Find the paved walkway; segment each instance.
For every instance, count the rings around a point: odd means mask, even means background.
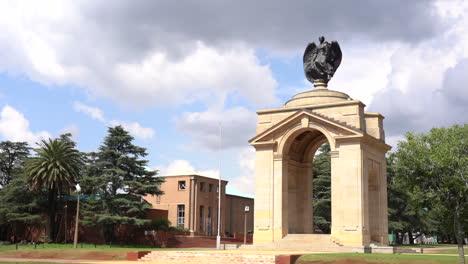
[[[153,264],[179,264],[173,262],[169,263],[159,262],[144,262],[128,261],[114,260],[110,261],[102,260],[81,260],[59,259],[41,259],[19,258],[0,258],[0,262],[37,262],[60,263],[78,263],[101,264],[134,264],[138,263]],[[291,254],[291,251],[255,251],[251,250],[247,251],[241,250],[225,250],[221,251],[215,250],[211,251],[209,250],[204,252],[229,253],[234,253],[241,254],[245,253],[250,254],[273,254],[277,255],[284,254]],[[328,253],[322,252],[293,252],[296,254],[326,254]],[[458,256],[458,254],[431,254],[429,255],[446,256]],[[407,255],[417,255],[421,256],[421,254],[404,254]],[[335,253],[330,252],[331,255]],[[454,249],[453,248],[446,248],[448,249]],[[204,262],[199,264],[205,264]],[[186,264],[184,263],[178,263],[181,264]]]

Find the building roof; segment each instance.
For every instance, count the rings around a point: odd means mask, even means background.
[[[237,195],[230,194],[226,194],[226,196],[230,196],[239,198],[246,199],[254,200],[254,198],[248,197]]]
[[[219,179],[215,178],[199,175],[195,174],[188,174],[186,175],[170,175],[166,176],[162,175],[159,176],[167,178],[176,177],[188,177],[203,178],[213,180],[217,180]],[[222,179],[221,181],[226,183],[227,185],[228,181],[226,180],[225,180]]]

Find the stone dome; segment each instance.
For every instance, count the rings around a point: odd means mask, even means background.
[[[318,105],[323,104],[340,102],[348,100],[352,100],[350,96],[344,93],[327,89],[326,86],[318,87],[316,85],[315,89],[297,94],[285,103],[284,107],[293,107],[309,105]]]

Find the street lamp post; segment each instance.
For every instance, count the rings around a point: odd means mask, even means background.
[[[216,247],[218,250],[221,249],[221,243],[220,230],[221,224],[220,226],[221,218],[221,194],[222,190],[221,173],[221,156],[222,136],[222,132],[221,121],[219,124],[219,169],[218,196],[218,212],[217,216],[218,216],[217,226],[217,230]]]
[[[244,225],[244,245],[246,245],[247,239],[247,215],[250,209],[248,205],[244,207],[246,208],[245,209],[244,212],[245,210]]]
[[[74,241],[73,248],[77,248],[78,238],[78,231],[79,219],[80,201],[80,194],[81,188],[78,183],[76,186],[77,198],[77,204],[76,211],[75,224],[74,237]]]

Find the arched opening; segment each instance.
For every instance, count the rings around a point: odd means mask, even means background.
[[[321,234],[331,234],[331,169],[330,146],[328,142],[326,142],[319,147],[314,157],[313,164],[313,182],[312,186],[313,200],[313,213],[314,233]]]
[[[330,148],[319,150],[322,145],[330,146],[326,136],[319,130],[308,128],[291,135],[289,142],[285,145],[287,157],[284,161],[287,174],[287,192],[282,195],[287,195],[287,212],[288,234],[309,234],[318,233],[329,234],[331,229],[331,203],[330,195],[331,189],[330,178],[331,172],[329,156]],[[318,166],[314,166],[316,162],[326,159],[328,154],[328,163],[320,164],[320,169]],[[318,195],[314,195],[314,180],[319,187],[316,191]],[[318,216],[314,218],[314,210],[317,209]],[[325,174],[324,169],[328,170],[328,180]],[[313,205],[315,200],[319,203],[318,207]],[[319,177],[314,179],[314,170]],[[322,154],[327,149],[326,153]],[[328,201],[326,200],[328,194]]]

